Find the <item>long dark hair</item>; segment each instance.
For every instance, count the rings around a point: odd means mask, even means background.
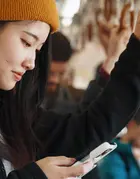
[[[4,139],[10,154],[10,159],[16,168],[22,166],[31,161],[35,160],[36,154],[36,143],[38,142],[37,137],[34,133],[33,128],[34,123],[38,120],[38,109],[42,102],[44,97],[45,92],[45,88],[47,81],[50,58],[49,50],[50,34],[46,42],[43,46],[41,50],[39,55],[37,55],[36,60],[36,65],[34,70],[26,72],[22,80],[16,85],[15,89],[7,92],[3,92],[4,103],[0,112],[0,127],[1,133]],[[3,21],[5,22],[0,22],[0,29],[9,22]]]

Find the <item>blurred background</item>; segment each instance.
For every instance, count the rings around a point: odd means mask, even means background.
[[[102,0],[56,0],[58,7],[60,15],[60,31],[68,37],[75,52],[72,56],[69,62],[69,70],[73,69],[74,73],[73,85],[75,88],[86,89],[89,82],[95,75],[95,70],[98,64],[100,64],[106,57],[103,47],[99,40],[97,21],[97,18],[107,18],[105,19],[111,21],[115,24],[118,24],[121,15],[121,11],[125,4],[131,2],[129,3],[134,3],[135,15],[137,14],[138,8],[140,5],[140,0],[109,0],[111,8],[105,6],[106,1]]]

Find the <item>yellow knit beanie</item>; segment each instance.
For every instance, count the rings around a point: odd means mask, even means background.
[[[55,0],[0,0],[0,20],[37,20],[45,22],[51,26],[52,33],[58,29],[59,23],[59,19]]]

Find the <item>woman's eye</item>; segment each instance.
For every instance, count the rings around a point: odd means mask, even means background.
[[[31,44],[26,41],[27,40],[21,39],[22,43],[27,47],[31,47]]]

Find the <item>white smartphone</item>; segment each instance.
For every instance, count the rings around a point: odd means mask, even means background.
[[[102,144],[92,151],[91,150],[90,154],[85,157],[81,160],[76,162],[73,166],[76,166],[82,163],[87,163],[85,162],[91,161],[93,162],[93,166],[92,169],[91,169],[84,174],[84,175],[77,177],[80,178],[84,176],[97,166],[97,163],[111,152],[117,147],[117,144],[115,143],[110,143],[106,142]]]

